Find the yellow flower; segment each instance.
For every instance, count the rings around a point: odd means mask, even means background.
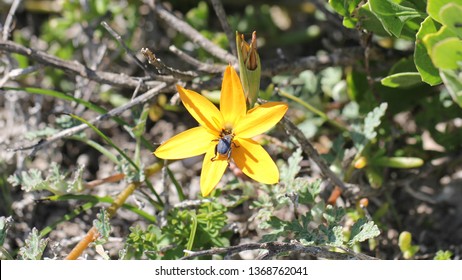
[[[231,159],[248,176],[257,181],[268,184],[276,184],[279,180],[279,172],[277,166],[262,146],[250,138],[265,132],[275,125],[284,115],[288,108],[287,104],[280,102],[268,102],[246,112],[246,102],[240,80],[236,72],[232,67],[228,66],[225,71],[222,85],[220,101],[220,110],[212,103],[203,96],[193,91],[177,86],[180,97],[185,107],[198,122],[200,126],[185,131],[171,138],[158,147],[154,153],[157,157],[165,159],[181,159],[196,156],[205,153],[201,174],[200,184],[201,192],[204,197],[209,195],[221,179]]]

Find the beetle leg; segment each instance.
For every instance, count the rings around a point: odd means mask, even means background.
[[[232,149],[230,148],[227,154],[227,158],[228,164],[229,166],[232,151]]]
[[[218,156],[217,153],[217,146],[215,146],[215,156],[211,158],[211,160],[212,162],[216,160]]]

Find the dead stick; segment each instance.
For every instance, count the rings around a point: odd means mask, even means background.
[[[220,74],[224,72],[227,66],[228,65],[212,64],[202,62],[191,56],[187,54],[173,45],[172,44],[169,48],[170,51],[176,55],[181,59],[187,63],[195,67],[197,71],[199,71],[216,74],[214,73],[220,73]]]
[[[211,0],[212,5],[223,29],[228,39],[231,50],[234,56],[237,57],[237,52],[235,36],[235,32],[232,31],[227,19],[226,13],[224,9],[223,4],[221,0]]]
[[[236,64],[237,66],[237,58],[225,50],[221,48],[206,38],[195,29],[187,23],[181,19],[177,17],[167,10],[159,3],[160,1],[149,0],[148,3],[153,12],[163,21],[171,27],[181,33],[187,37],[192,41],[197,44],[212,55],[218,58],[227,63]]]
[[[346,190],[345,183],[329,168],[325,162],[320,156],[316,149],[315,149],[304,135],[302,131],[286,117],[285,117],[280,121],[286,130],[288,135],[294,136],[299,143],[304,153],[316,163],[321,170],[324,176],[330,179],[336,186],[340,187],[343,191]]]
[[[346,254],[337,252],[330,251],[330,247],[314,246],[305,246],[296,241],[288,242],[282,242],[274,241],[276,242],[256,243],[250,243],[221,248],[215,248],[199,251],[187,251],[188,255],[181,259],[190,259],[202,256],[208,256],[220,254],[224,254],[228,256],[244,251],[255,250],[267,250],[267,253],[260,256],[260,259],[265,259],[287,252],[296,252],[305,253],[318,258],[335,259],[375,259],[375,258],[359,253],[355,253],[350,251],[346,251]]]
[[[136,105],[145,103],[158,94],[160,90],[161,90],[167,87],[167,84],[162,83],[156,87],[151,89],[145,93],[133,99],[128,103],[116,108],[111,110],[105,114],[100,115],[94,119],[88,122],[91,124],[94,124],[107,119],[121,114],[125,111],[131,108]],[[31,155],[33,155],[40,149],[64,137],[67,137],[84,130],[84,129],[88,128],[88,124],[83,124],[63,130],[51,136],[46,139],[39,141],[38,143],[31,146],[16,148],[9,150],[15,151],[33,149]]]
[[[68,74],[80,76],[100,83],[107,84],[124,88],[136,88],[139,84],[139,79],[122,74],[118,74],[110,72],[98,71],[93,70],[77,61],[67,61],[54,56],[42,51],[26,47],[10,41],[0,41],[0,50],[24,55],[39,63],[52,66],[62,70]],[[141,87],[142,90],[147,90],[149,85],[144,83]],[[170,77],[169,81],[177,81],[171,77]],[[160,82],[155,82],[154,86]],[[168,77],[164,77],[165,80]]]

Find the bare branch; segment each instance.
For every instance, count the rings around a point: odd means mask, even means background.
[[[10,78],[15,78],[20,76],[25,75],[32,73],[36,71],[41,67],[35,65],[34,66],[30,66],[26,68],[20,68],[14,69],[8,72],[9,71],[5,71],[4,77],[0,79],[0,87],[3,87]]]
[[[53,66],[64,71],[69,74],[74,75],[78,75],[88,79],[96,81],[100,83],[126,88],[136,88],[139,83],[139,78],[130,77],[126,75],[100,71],[95,71],[76,61],[67,61],[51,55],[42,51],[20,45],[10,41],[0,41],[0,50],[24,55],[42,64]],[[150,87],[159,85],[164,83],[156,81],[149,83],[147,82],[142,85],[141,89],[146,90]],[[161,81],[168,82],[176,82],[177,80],[172,77],[165,76]]]
[[[2,37],[4,41],[8,40],[8,39],[10,32],[10,28],[13,21],[13,17],[21,1],[22,0],[14,0],[12,4],[9,11],[3,27]]]
[[[293,60],[287,60],[277,59],[271,60],[266,63],[263,63],[262,68],[262,76],[266,76],[271,77],[284,72],[297,73],[306,70],[321,70],[330,66],[337,66],[352,65],[364,56],[364,49],[361,47],[355,47],[353,48],[343,49],[331,54],[316,56],[310,56],[297,58]]]
[[[320,156],[316,149],[312,146],[308,139],[304,136],[302,131],[293,123],[285,116],[281,121],[281,123],[285,128],[288,135],[294,136],[299,143],[304,153],[311,159],[316,163],[321,170],[324,176],[330,179],[333,183],[339,187],[344,191],[347,189],[344,182],[329,168],[325,162]]]
[[[106,114],[100,115],[94,119],[89,121],[90,124],[95,124],[101,121],[121,114],[125,111],[139,104],[142,104],[148,101],[158,94],[160,91],[168,86],[166,83],[162,83],[151,89],[145,93],[133,99],[128,103],[121,106],[113,109],[107,112]],[[33,149],[30,156],[32,156],[40,149],[62,138],[70,136],[84,130],[84,129],[88,128],[87,124],[83,124],[60,131],[60,132],[38,142],[38,143],[31,146],[9,149],[13,151],[26,150]]]
[[[305,246],[295,240],[289,243],[284,242],[249,243],[222,248],[213,248],[208,250],[196,251],[186,251],[189,255],[182,258],[183,259],[191,259],[197,257],[224,254],[228,256],[244,251],[255,250],[265,250],[268,252],[258,257],[261,259],[268,259],[279,254],[289,252],[295,252],[304,253],[317,258],[342,260],[349,259],[375,259],[375,258],[362,254],[355,253],[350,250],[346,251],[346,253],[341,253],[330,251],[328,247],[314,246]]]
[[[222,65],[212,64],[205,63],[198,60],[182,51],[172,44],[169,48],[170,51],[176,55],[181,59],[189,64],[196,67],[198,72],[199,71],[215,74],[216,73],[222,73],[226,70],[226,65]]]
[[[111,35],[114,39],[116,39],[130,57],[135,61],[137,65],[147,73],[150,74],[151,72],[149,68],[142,62],[140,61],[132,51],[125,43],[120,35],[105,22],[104,21],[100,23]]]
[[[237,57],[237,52],[236,43],[235,32],[232,31],[227,20],[226,12],[225,11],[221,0],[211,0],[212,5],[223,29],[228,39],[231,50],[234,56]]]
[[[176,78],[188,81],[198,76],[198,74],[191,71],[185,72],[169,67],[162,62],[161,60],[156,57],[152,51],[147,48],[143,48],[142,47],[141,52],[145,57],[148,60],[149,64],[153,65],[159,72],[159,73],[165,75],[163,74],[171,75]]]
[[[195,29],[188,24],[171,13],[164,8],[162,6],[160,3],[155,3],[156,1],[152,0],[148,0],[147,2],[154,13],[163,21],[171,27],[183,34],[187,37],[192,41],[197,44],[212,55],[227,63],[230,63],[237,66],[237,58],[225,50],[221,48],[206,38]]]

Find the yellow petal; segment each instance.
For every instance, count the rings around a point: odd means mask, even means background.
[[[244,94],[241,83],[239,77],[233,67],[228,66],[225,71],[222,84],[220,102],[220,110],[222,114],[224,120],[225,128],[232,128],[239,119],[246,114],[246,103]]]
[[[216,186],[222,177],[228,165],[227,157],[218,157],[212,161],[215,156],[215,144],[208,149],[208,150],[204,158],[201,174],[200,183],[201,192],[204,197],[208,196],[213,190]]]
[[[275,125],[279,122],[286,112],[288,108],[287,104],[282,102],[267,102],[248,111],[246,115],[235,125],[234,130],[235,135],[241,138],[250,138],[265,132]]]
[[[165,142],[154,151],[154,155],[159,158],[168,159],[179,159],[191,157],[206,153],[210,146],[215,147],[216,144],[212,141],[218,138],[209,132],[206,128],[200,126],[185,131],[171,138]]]
[[[235,139],[234,142],[237,146],[232,149],[232,157],[237,166],[248,176],[253,179],[262,183],[269,184],[276,184],[279,180],[279,172],[277,166],[269,155],[260,144],[251,139]]]
[[[213,103],[203,96],[191,90],[185,89],[177,84],[177,89],[180,95],[180,97],[185,107],[189,112],[199,123],[201,125],[209,129],[210,130],[215,131],[217,136],[221,132],[223,123],[223,118],[220,112]]]

